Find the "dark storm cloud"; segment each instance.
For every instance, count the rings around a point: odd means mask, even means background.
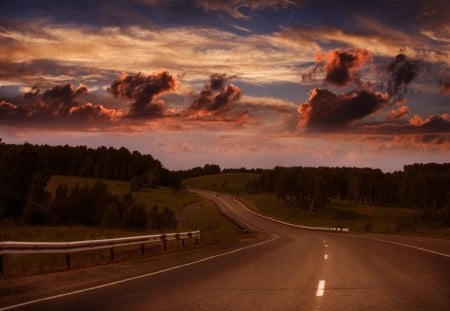
[[[98,105],[82,101],[84,95],[88,93],[87,86],[81,85],[77,88],[69,84],[57,85],[50,89],[43,92],[35,85],[31,91],[7,100],[1,100],[0,105],[0,120],[3,125],[8,125],[28,127],[72,129],[79,128],[89,129],[90,128],[107,127],[112,124],[112,120],[121,117],[121,112]]]
[[[355,80],[359,69],[371,56],[371,52],[361,49],[355,49],[341,50],[338,49],[330,51],[324,55],[319,53],[317,56],[317,65],[323,65],[326,73],[325,82],[339,86],[343,86],[347,85]]]
[[[189,108],[189,111],[194,114],[198,112],[202,113],[221,112],[229,109],[233,103],[237,102],[242,97],[242,92],[239,87],[232,85],[234,84],[225,85],[227,81],[233,79],[233,76],[228,76],[225,74],[211,74],[209,83],[205,85],[202,91],[195,98]]]
[[[63,104],[68,103],[72,103],[74,99],[78,96],[85,94],[88,90],[85,85],[80,85],[76,90],[70,83],[63,85],[58,85],[49,90],[45,91],[42,95],[42,99],[46,102],[56,104],[61,103]],[[33,92],[25,94],[27,95],[34,94]],[[38,89],[35,91],[39,93]]]
[[[163,72],[147,75],[140,73],[134,75],[122,74],[117,80],[113,81],[109,89],[108,90],[115,96],[130,99],[134,101],[130,106],[129,114],[128,116],[132,118],[152,118],[162,116],[164,111],[164,103],[160,100],[156,99],[158,96],[175,88],[176,82],[175,78],[166,71]]]
[[[344,128],[349,125],[354,121],[361,119],[375,112],[386,104],[387,95],[378,93],[372,93],[368,91],[353,91],[343,94],[337,95],[326,89],[313,89],[308,102],[301,104],[298,110],[301,117],[300,124],[308,130],[321,131],[340,129]]]
[[[388,88],[388,93],[392,98],[394,102],[395,102],[404,97],[405,93],[407,92],[407,88],[410,82],[414,80],[417,76],[419,72],[419,65],[418,61],[409,60],[406,55],[399,53],[395,58],[388,66],[387,71],[389,75]]]

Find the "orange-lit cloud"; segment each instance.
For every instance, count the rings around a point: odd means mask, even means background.
[[[361,49],[354,49],[344,50],[336,49],[324,54],[318,53],[316,57],[317,64],[324,66],[326,71],[325,82],[327,82],[339,86],[343,86],[347,85],[351,82],[355,81],[358,71],[365,62],[373,56],[369,51]]]
[[[450,131],[450,115],[446,113],[439,115],[432,115],[424,119],[420,116],[416,114],[408,123],[414,127],[418,128],[432,132],[438,131],[439,132],[446,131]]]
[[[401,118],[409,113],[410,111],[409,107],[406,105],[401,105],[400,107],[396,108],[390,110],[388,114],[388,119],[391,120],[396,120]]]
[[[107,108],[102,105],[95,105],[89,102],[83,103],[83,98],[88,92],[86,85],[81,85],[76,88],[70,84],[64,84],[62,85],[57,85],[50,89],[42,92],[39,88],[34,87],[28,92],[10,99],[11,103],[2,100],[0,103],[0,119],[3,125],[10,125],[19,126],[25,128],[49,128],[82,129],[87,130],[113,127],[119,119],[123,117],[124,113],[118,110],[111,108]]]

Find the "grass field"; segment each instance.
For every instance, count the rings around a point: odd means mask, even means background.
[[[248,182],[255,180],[259,178],[259,174],[249,173],[224,173],[215,175],[203,176],[183,180],[183,184],[187,187],[195,188],[219,192],[238,194],[246,192],[246,187]]]

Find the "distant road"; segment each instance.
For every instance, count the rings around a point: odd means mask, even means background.
[[[29,310],[220,310],[450,310],[450,257],[441,254],[381,241],[362,238],[357,235],[307,231],[290,227],[264,219],[248,212],[235,202],[231,196],[202,192],[202,195],[212,200],[228,213],[252,229],[267,233],[267,239],[254,246],[244,246],[240,250],[189,265],[172,269],[144,277],[40,302],[22,307]]]

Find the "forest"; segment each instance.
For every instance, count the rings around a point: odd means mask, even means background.
[[[267,192],[272,192],[279,198],[291,205],[306,209],[312,212],[319,212],[326,207],[329,199],[341,199],[383,206],[401,206],[421,209],[421,221],[430,222],[438,222],[450,225],[450,163],[439,164],[434,163],[420,164],[405,165],[403,170],[390,173],[383,173],[380,169],[364,168],[336,167],[332,168],[328,167],[278,167],[268,170],[262,170],[260,178],[247,184],[248,193]]]
[[[118,149],[102,147],[93,149],[82,146],[74,147],[64,146],[32,145],[28,143],[22,145],[6,144],[0,142],[0,222],[6,220],[16,223],[57,225],[62,224],[102,225],[106,227],[120,227],[139,230],[149,228],[162,229],[176,226],[174,213],[169,209],[159,211],[157,206],[153,206],[149,214],[146,207],[135,201],[131,192],[137,190],[135,184],[139,180],[139,188],[163,186],[177,189],[181,188],[181,182],[177,175],[163,167],[160,162],[149,155],[143,155],[136,151],[132,153],[125,148]],[[112,195],[105,184],[99,181],[92,185],[81,186],[77,185],[70,187],[64,184],[59,184],[54,197],[45,189],[51,175],[63,175],[112,179],[130,181],[130,193],[121,197]]]

